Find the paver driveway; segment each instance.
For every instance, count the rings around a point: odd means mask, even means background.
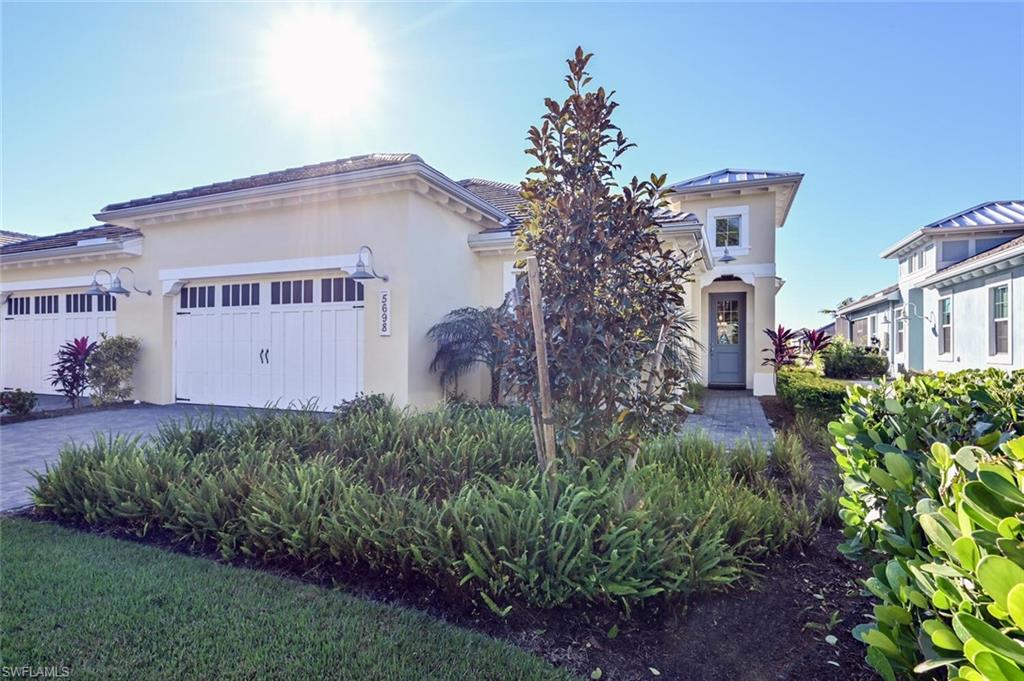
[[[246,409],[176,404],[163,406],[145,405],[131,408],[92,412],[46,419],[28,421],[0,426],[0,512],[28,505],[31,501],[27,487],[35,483],[29,471],[43,469],[45,465],[56,461],[61,446],[68,441],[91,441],[96,433],[118,433],[148,437],[156,432],[160,423],[169,419],[179,419],[186,416],[221,415],[237,415],[246,413]]]

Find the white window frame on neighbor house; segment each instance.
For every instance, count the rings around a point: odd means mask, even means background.
[[[938,298],[938,307],[936,321],[938,332],[937,336],[938,348],[938,359],[944,361],[952,361],[953,357],[954,333],[954,316],[953,295],[947,295]],[[943,333],[945,325],[943,318],[943,305],[946,300],[949,304],[949,341],[948,346],[943,340]]]
[[[503,290],[502,292],[503,298],[508,296],[511,292],[515,290],[517,285],[518,275],[526,271],[524,268],[515,268],[515,261],[507,261],[503,263]]]
[[[896,344],[894,353],[897,355],[902,355],[904,351],[905,338],[904,333],[905,333],[903,317],[904,313],[904,306],[898,306],[894,308],[893,316],[895,327]]]
[[[750,251],[749,206],[732,206],[724,207],[708,208],[706,218],[709,231],[710,229],[711,250],[714,255],[722,255],[728,247],[730,255],[737,256],[747,255]],[[717,218],[738,217],[740,222],[739,229],[739,246],[717,247]]]
[[[989,363],[1008,364],[1012,362],[1013,350],[1012,326],[1013,326],[1012,286],[1009,280],[1004,279],[1000,281],[991,283],[986,286],[986,295]],[[1005,352],[997,353],[995,346],[995,327],[997,322],[1002,322],[1006,324],[1007,347]],[[1006,291],[1006,313],[1004,317],[995,318],[994,300],[995,290],[1003,287]]]

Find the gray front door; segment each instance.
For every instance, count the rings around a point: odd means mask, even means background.
[[[711,315],[709,327],[709,370],[708,381],[709,385],[744,387],[746,383],[745,376],[745,307],[746,293],[718,293],[709,295],[709,304]]]

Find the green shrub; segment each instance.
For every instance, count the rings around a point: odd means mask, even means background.
[[[1024,655],[1018,641],[1024,638],[1024,536],[1020,523],[1024,508],[1024,372],[1009,373],[993,369],[900,378],[878,387],[852,386],[842,419],[829,425],[845,484],[839,512],[848,538],[840,550],[877,561],[865,587],[878,599],[873,622],[857,627],[854,634],[869,646],[867,659],[884,678],[904,677],[944,668],[949,679],[1017,679],[1024,673]]]
[[[802,494],[807,493],[810,489],[813,479],[813,469],[800,438],[795,433],[782,432],[776,438],[772,445],[772,467],[780,477],[788,482],[794,490]]]
[[[32,412],[38,402],[38,398],[34,392],[20,389],[11,390],[0,392],[0,409],[4,410],[13,416],[25,416]]]
[[[837,417],[842,411],[842,407],[847,395],[847,383],[821,376],[811,370],[792,368],[787,368],[779,371],[776,378],[776,389],[779,399],[788,407],[796,413],[803,411],[821,419],[829,419]]]
[[[131,398],[133,390],[132,378],[141,350],[141,341],[137,338],[120,335],[110,336],[102,333],[101,338],[86,360],[86,373],[93,403],[97,405],[127,401]]]
[[[869,379],[885,376],[888,371],[888,359],[876,349],[857,346],[842,338],[836,338],[822,354],[825,377],[841,379]]]
[[[282,560],[309,568],[339,566],[427,580],[447,594],[466,596],[501,613],[516,604],[545,608],[571,604],[612,604],[627,610],[651,599],[679,598],[731,584],[754,568],[757,559],[810,539],[814,518],[788,481],[758,475],[750,483],[733,475],[723,450],[704,437],[664,437],[644,443],[636,469],[627,473],[623,457],[610,457],[610,463],[566,459],[552,487],[536,468],[530,420],[508,410],[457,408],[416,414],[385,406],[326,417],[312,412],[258,413],[235,420],[199,419],[164,425],[150,442],[103,437],[88,445],[67,445],[57,465],[37,476],[36,508],[62,518],[146,534],[159,527],[184,540],[217,549],[224,557],[245,556],[271,563]]]

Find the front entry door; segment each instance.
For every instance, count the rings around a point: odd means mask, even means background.
[[[734,387],[744,387],[746,383],[745,376],[746,343],[745,332],[745,293],[718,293],[709,295],[709,305],[711,313],[711,322],[709,326],[709,385],[716,385]]]

